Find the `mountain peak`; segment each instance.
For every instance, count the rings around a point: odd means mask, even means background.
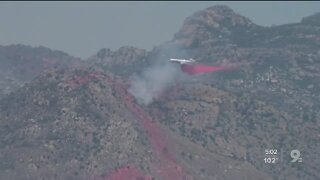
[[[316,13],[316,14],[311,15],[304,18],[303,18],[301,22],[304,24],[316,25],[320,25],[320,13]]]
[[[185,22],[185,24],[187,24],[191,22],[198,21],[199,23],[203,23],[206,25],[215,27],[218,26],[238,26],[236,25],[247,26],[252,24],[252,23],[249,19],[240,15],[236,13],[230,8],[228,6],[222,5],[216,5],[218,6],[213,6],[201,11],[197,12],[193,15],[188,18]]]
[[[206,12],[204,11],[211,12],[215,12],[217,14],[224,15],[231,14],[235,14],[235,12],[229,7],[225,5],[215,5],[217,6],[212,6],[207,8],[203,11],[201,12]]]
[[[184,21],[183,25],[179,32],[174,35],[174,41],[178,41],[187,46],[191,46],[197,42],[206,43],[206,41],[211,40],[218,39],[222,37],[227,37],[232,34],[235,29],[246,29],[257,26],[252,21],[247,18],[236,13],[230,8],[224,5],[216,5],[218,6],[213,6],[203,10],[195,13]]]

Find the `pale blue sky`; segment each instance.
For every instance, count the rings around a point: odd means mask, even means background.
[[[62,50],[74,56],[85,58],[92,55],[102,48],[110,48],[114,50],[122,46],[129,45],[150,50],[155,46],[170,40],[173,36],[180,28],[185,18],[198,11],[214,5],[228,5],[236,12],[247,17],[257,24],[267,26],[274,24],[276,25],[300,21],[302,17],[310,15],[320,11],[320,2],[286,2],[266,1],[262,2],[244,1],[245,2],[231,1],[220,1],[216,2],[212,1],[194,2],[163,2],[159,1],[151,2],[113,2],[109,1],[103,2],[76,2],[0,2],[0,45],[16,44],[19,43],[36,46],[42,45],[53,49]]]

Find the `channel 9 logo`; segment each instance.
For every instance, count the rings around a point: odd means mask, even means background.
[[[292,159],[291,161],[292,163],[297,162],[302,162],[301,154],[299,150],[292,150],[290,154],[290,155]]]

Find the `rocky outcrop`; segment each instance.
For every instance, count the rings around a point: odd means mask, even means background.
[[[240,15],[234,12],[233,10],[226,6],[214,6],[201,11],[200,11],[189,17],[185,21],[182,27],[179,32],[175,34],[174,39],[176,43],[181,44],[186,47],[209,46],[218,45],[220,44],[231,43],[231,37],[236,33],[240,33],[237,31],[246,31],[259,27],[253,23],[247,18]]]
[[[43,72],[47,70],[55,68],[68,67],[72,68],[76,67],[80,67],[83,65],[80,59],[71,56],[61,51],[54,51],[48,48],[42,47],[34,47],[23,45],[12,45],[8,46],[0,46],[0,97],[13,91],[24,85],[25,83],[30,81],[39,75]]]
[[[136,48],[129,46],[124,46],[126,47],[122,47],[115,51],[111,51],[110,49],[102,49],[95,55],[89,58],[87,61],[91,64],[95,66],[99,67],[105,71],[110,71],[116,74],[124,76],[128,76],[139,69],[144,62],[145,64],[147,53],[145,50]]]

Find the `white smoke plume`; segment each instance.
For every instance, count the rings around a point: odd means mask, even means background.
[[[182,72],[179,65],[173,63],[168,60],[171,58],[193,58],[184,50],[174,45],[167,44],[161,48],[161,52],[157,53],[159,55],[153,60],[154,64],[148,67],[141,72],[141,74],[134,76],[130,82],[130,86],[128,92],[132,94],[137,100],[139,103],[143,103],[145,105],[149,104],[171,86],[178,82],[181,83],[189,83],[206,81],[209,76],[205,76],[203,75],[199,76],[195,75],[189,75]],[[238,68],[242,64],[236,63],[228,63],[229,59],[225,59],[220,65],[214,65],[224,67],[224,70],[233,70]]]
[[[140,74],[132,78],[128,92],[132,94],[138,101],[139,103],[143,103],[145,105],[149,104],[156,98],[165,90],[174,84],[177,78],[183,76],[181,71],[178,65],[169,62],[169,58],[161,57],[163,58],[156,58],[155,62],[152,66],[148,67]],[[177,50],[176,48],[174,54],[177,54]],[[173,51],[173,49],[172,48],[169,50]],[[168,52],[165,53],[168,54]],[[181,51],[180,52],[181,55]]]

